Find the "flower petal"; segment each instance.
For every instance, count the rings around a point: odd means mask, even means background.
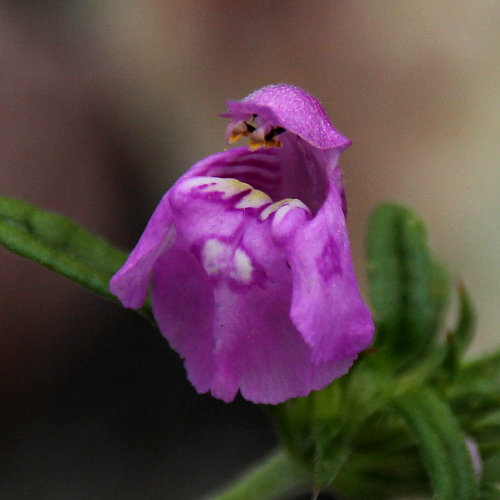
[[[214,337],[212,329],[214,312],[214,297],[211,283],[207,274],[199,262],[187,248],[184,241],[178,238],[175,245],[159,258],[153,267],[152,290],[152,303],[155,319],[165,337],[169,340],[170,346],[184,358],[189,380],[200,393],[208,392],[215,373],[214,359],[211,354],[214,348]]]
[[[141,306],[145,299],[149,283],[151,270],[157,258],[175,243],[175,231],[172,225],[172,216],[167,192],[162,199],[153,214],[145,230],[136,246],[121,269],[114,275],[110,282],[110,292],[117,296],[125,307],[137,309]]]
[[[280,127],[297,135],[317,148],[323,149],[332,148],[337,148],[341,151],[345,149],[350,145],[351,141],[336,131],[319,102],[311,95],[299,88],[285,84],[278,84],[264,87],[254,92],[240,101],[227,101],[228,113],[221,116],[230,117],[235,124],[243,120],[247,120],[255,114],[268,123],[275,127]]]
[[[215,352],[217,371],[212,387],[212,394],[223,399],[229,380],[234,392],[239,385],[243,398],[257,403],[276,404],[293,397],[305,396],[312,390],[319,390],[348,370],[355,356],[334,362],[319,364],[311,363],[311,350],[290,318],[292,276],[284,254],[271,240],[268,222],[261,223],[254,220],[248,224],[240,245],[250,255],[254,264],[262,267],[261,278],[245,289],[236,290],[225,282],[218,283],[214,289],[216,312],[214,329],[216,333],[217,345]]]
[[[293,273],[293,293],[290,316],[292,320],[312,350],[312,362],[319,363],[340,360],[355,356],[372,343],[374,328],[370,313],[360,296],[350,254],[349,242],[343,212],[341,190],[332,182],[326,200],[314,218],[305,219],[302,208],[296,207],[288,211],[278,222],[273,224],[273,233],[277,243],[284,245],[285,252]]]
[[[292,277],[283,249],[273,243],[270,226],[272,220],[259,217],[271,204],[269,199],[259,195],[260,204],[244,202],[245,198],[252,198],[247,185],[233,179],[194,177],[179,181],[171,191],[170,201],[177,232],[177,244],[160,257],[154,267],[152,294],[154,315],[164,335],[185,360],[188,377],[199,392],[210,390],[214,396],[225,401],[232,401],[239,389],[245,399],[260,403],[276,404],[289,398],[305,395],[312,390],[321,388],[348,370],[356,355],[320,364],[311,363],[311,349],[290,318]]]

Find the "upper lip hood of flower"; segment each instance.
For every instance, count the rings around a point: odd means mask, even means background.
[[[359,353],[371,344],[374,328],[369,310],[360,297],[351,259],[345,219],[345,202],[341,171],[337,164],[339,153],[351,143],[335,130],[316,99],[298,88],[281,84],[262,88],[241,101],[228,103],[228,138],[250,137],[250,147],[243,146],[214,154],[192,166],[163,197],[135,248],[124,265],[111,280],[110,289],[126,307],[138,308],[144,301],[150,281],[154,316],[163,334],[184,359],[189,379],[199,392],[209,392],[225,401],[231,401],[239,390],[243,397],[254,402],[275,404],[322,388],[347,371]]]
[[[341,151],[345,150],[352,142],[336,131],[320,104],[314,97],[297,87],[285,84],[276,84],[264,87],[255,91],[241,101],[227,101],[228,112],[220,116],[231,118],[235,121],[246,120],[256,114],[268,123],[294,133],[315,147],[320,149],[337,148]]]

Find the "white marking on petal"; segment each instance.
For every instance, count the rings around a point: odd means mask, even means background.
[[[275,223],[279,223],[289,211],[293,208],[301,208],[310,213],[311,213],[310,209],[301,201],[297,199],[286,198],[274,203],[263,210],[260,216],[261,220],[265,220],[270,217],[270,215],[276,212],[275,219]]]
[[[262,191],[254,189],[252,189],[249,194],[243,197],[237,204],[235,208],[239,209],[252,208],[259,208],[265,205],[272,203],[272,201],[270,197]]]
[[[240,249],[236,249],[234,256],[234,270],[231,274],[232,277],[241,281],[248,283],[251,279],[253,268],[252,263],[250,258],[244,251]]]
[[[200,177],[195,177],[185,181],[184,189],[191,189],[196,188],[206,193],[214,192],[221,193],[224,199],[228,199],[241,193],[248,191],[248,193],[236,204],[235,208],[239,209],[252,208],[259,208],[272,202],[271,198],[264,192],[253,188],[248,184],[232,178]]]
[[[217,239],[208,239],[205,244],[202,251],[202,258],[203,266],[207,273],[211,275],[215,275],[222,271],[227,264],[228,259],[230,256],[230,247]]]
[[[200,188],[202,189],[209,186],[216,184],[217,179],[212,177],[206,176],[198,176],[196,177],[192,177],[187,179],[183,181],[181,185],[183,190],[188,190],[194,188]]]
[[[281,201],[273,203],[273,204],[267,207],[261,212],[260,216],[261,220],[265,220],[269,218],[269,216],[278,210],[278,209],[283,203],[287,201],[288,200],[281,200]]]
[[[236,179],[230,178],[212,178],[212,183],[200,186],[204,192],[218,192],[223,193],[223,198],[226,199],[230,198],[242,192],[252,189],[253,187]]]
[[[299,200],[293,200],[285,205],[284,205],[279,208],[276,212],[274,219],[274,224],[279,224],[288,213],[291,210],[295,208],[301,208],[309,213],[311,212],[308,207],[304,203]]]
[[[226,199],[245,191],[252,189],[252,186],[232,178],[221,178],[205,176],[200,176],[187,179],[182,183],[182,189],[187,191],[193,189],[198,189],[204,192],[219,192],[223,194],[223,198]]]
[[[246,252],[238,247],[233,254],[233,247],[217,239],[212,238],[207,240],[204,245],[202,251],[202,262],[206,273],[213,276],[218,275],[225,275],[243,283],[249,283],[251,280],[253,269],[252,261]]]

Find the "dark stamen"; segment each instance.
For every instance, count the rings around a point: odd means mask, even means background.
[[[248,132],[252,133],[253,132],[256,130],[256,119],[258,115],[254,113],[252,116],[252,118],[245,122],[246,127],[247,125]]]
[[[247,122],[245,122],[245,126],[246,125],[249,132],[251,133],[256,130],[256,127],[252,125]]]
[[[270,141],[276,136],[286,131],[284,128],[280,127],[275,127],[277,128],[272,129],[266,134],[265,139],[266,141]]]

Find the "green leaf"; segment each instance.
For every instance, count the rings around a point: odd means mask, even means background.
[[[452,333],[453,341],[460,356],[467,350],[473,338],[473,335],[476,322],[476,317],[473,305],[464,285],[461,284],[458,289],[460,307],[459,320],[456,328]]]
[[[315,436],[312,430],[312,424],[314,417],[309,397],[292,399],[275,406],[267,406],[266,409],[269,414],[274,420],[282,443],[289,453],[304,464],[312,468],[315,450]]]
[[[454,411],[469,433],[474,427],[477,419],[481,419],[491,413],[500,410],[500,351],[487,356],[466,363],[461,365],[453,384],[447,391],[447,398]]]
[[[480,496],[480,500],[500,500],[500,486],[497,484],[492,483],[488,483],[481,486]]]
[[[488,429],[492,428],[500,432],[500,408],[499,410],[494,411],[475,421],[474,428],[478,430]]]
[[[332,483],[335,479],[340,469],[347,459],[350,451],[349,445],[352,438],[351,433],[349,429],[341,428],[337,428],[332,421],[333,426],[325,423],[321,423],[317,426],[315,453],[313,461],[313,469],[314,483],[318,489],[323,489]]]
[[[464,286],[461,284],[458,289],[459,303],[459,318],[458,323],[454,331],[450,332],[447,339],[447,353],[444,361],[443,366],[452,376],[456,376],[458,372],[460,363],[463,356],[470,344],[473,338],[473,334],[476,321],[475,312],[471,301]]]
[[[391,450],[392,443],[375,448],[356,450],[351,454],[336,478],[331,490],[338,494],[339,498],[382,500],[390,498],[429,498],[431,493],[430,486],[418,456],[414,447],[397,450]],[[402,440],[407,440],[405,435]]]
[[[459,376],[459,382],[466,384],[472,380],[494,380],[498,391],[500,391],[500,351],[497,351],[491,354],[474,360],[467,363],[461,368]]]
[[[437,500],[471,500],[478,497],[478,488],[471,457],[466,445],[464,437],[454,417],[446,403],[430,389],[424,389],[407,393],[395,399],[395,405],[406,421],[411,431],[415,435],[422,460],[429,476]]]
[[[4,197],[0,197],[0,243],[10,251],[53,270],[108,299],[117,300],[109,291],[109,280],[125,261],[127,254],[115,248],[82,228],[67,218],[44,211],[24,201]],[[150,310],[147,305],[140,312],[152,319]]]
[[[482,415],[474,415],[470,422],[465,422],[467,434],[473,438],[479,448],[482,459],[485,460],[500,453],[500,407],[497,409]]]
[[[352,450],[352,444],[366,428],[365,423],[378,411],[387,407],[387,394],[391,392],[392,383],[388,389],[384,374],[374,372],[367,359],[362,359],[351,370],[349,376],[334,381],[327,387],[319,391],[314,391],[306,397],[292,399],[274,407],[269,407],[268,410],[275,419],[282,442],[291,455],[295,457],[308,468],[312,470],[316,487],[323,489],[332,483],[348,459]],[[378,371],[382,368],[377,363],[374,368]]]
[[[482,479],[481,489],[483,490],[495,492],[494,484],[497,486],[496,491],[497,495],[500,491],[500,452],[497,452],[496,454],[484,457],[481,450],[481,456],[483,460],[483,467],[481,479]]]
[[[376,346],[394,354],[400,360],[415,359],[427,351],[436,339],[438,325],[447,302],[449,291],[448,277],[443,267],[433,260],[428,249],[426,231],[423,223],[411,209],[400,205],[387,203],[380,206],[371,217],[367,235],[367,253],[369,288],[377,329]]]

